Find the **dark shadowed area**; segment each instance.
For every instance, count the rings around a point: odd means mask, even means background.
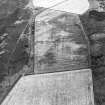
[[[85,31],[86,32],[88,37],[90,41],[91,49],[91,66],[93,74],[94,91],[94,94],[96,105],[104,105],[105,103],[105,12],[99,12],[95,10],[91,10],[93,11],[89,11],[81,16],[80,17],[82,23],[84,27]]]

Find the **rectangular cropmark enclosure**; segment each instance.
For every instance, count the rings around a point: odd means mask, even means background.
[[[36,74],[39,73],[45,73],[62,71],[66,71],[77,70],[87,68],[89,68],[90,64],[89,49],[90,49],[88,39],[84,31],[83,27],[77,14],[61,11],[51,9],[47,9],[35,17],[35,22],[34,43],[34,71]]]

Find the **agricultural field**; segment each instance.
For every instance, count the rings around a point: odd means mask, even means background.
[[[104,105],[105,103],[105,48],[105,21],[104,17],[105,15],[104,11],[100,16],[97,12],[94,12],[98,15],[93,15],[92,12],[87,11],[87,12],[81,15],[66,14],[61,12],[57,12],[55,15],[53,12],[48,16],[44,15],[44,11],[42,14],[37,16],[37,19],[35,19],[35,26],[38,26],[35,29],[36,34],[35,39],[35,51],[35,72],[38,73],[55,72],[54,69],[57,71],[67,70],[67,68],[75,70],[75,69],[86,68],[91,67],[93,76],[94,91],[95,103],[97,105]],[[27,67],[30,63],[29,59],[30,59],[28,52],[27,54],[27,49],[29,45],[27,37],[26,39],[19,40],[21,33],[23,32],[31,17],[31,13],[32,11],[24,7],[28,4],[28,0],[0,0],[0,100],[2,100],[2,98],[5,94],[11,87],[20,75],[27,73],[27,71],[32,71],[32,69]],[[90,44],[91,45],[87,46],[87,41],[84,34],[86,34],[86,38],[87,37]],[[88,56],[88,51],[90,48],[90,60]],[[88,58],[91,62],[91,65],[89,65]],[[71,56],[70,57],[70,53],[75,54]],[[62,65],[65,65],[65,68],[62,68]],[[41,11],[45,9],[41,8]],[[81,55],[81,58],[77,57]],[[68,62],[72,62],[70,64],[70,66]],[[39,20],[41,21],[39,25]],[[80,64],[76,62],[81,62]],[[62,46],[64,46],[63,48],[62,50]],[[75,46],[75,48],[73,47],[71,46]],[[73,15],[73,18],[69,18],[72,17]],[[66,58],[69,57],[70,59]],[[36,11],[40,11],[40,9],[39,10]],[[51,16],[53,15],[54,17]],[[76,50],[79,49],[78,51]],[[43,54],[42,52],[43,49]]]

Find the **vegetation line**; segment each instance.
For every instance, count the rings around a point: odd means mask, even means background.
[[[89,67],[91,67],[91,56],[90,47],[90,43],[87,35],[84,29],[81,21],[79,17],[80,23],[80,25],[83,32],[85,36],[85,38],[87,42],[88,46],[87,45],[88,49],[88,53],[89,59],[88,64],[89,62]]]

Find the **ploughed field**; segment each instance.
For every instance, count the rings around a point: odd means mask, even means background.
[[[81,23],[79,18],[78,15],[54,10],[48,9],[38,15],[37,16],[35,19],[35,44],[34,42],[35,50],[35,69],[35,73],[40,73],[55,72],[60,71],[75,70],[83,68],[88,68],[89,66],[89,61],[88,41],[84,32],[84,30]]]

